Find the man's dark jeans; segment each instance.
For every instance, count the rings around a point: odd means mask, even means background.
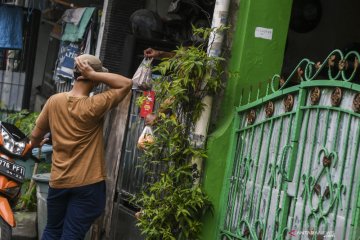
[[[102,214],[105,207],[106,191],[105,180],[97,183],[85,186],[72,188],[60,189],[56,189],[49,187],[47,202],[47,224],[42,236],[42,240],[83,240],[92,223]]]

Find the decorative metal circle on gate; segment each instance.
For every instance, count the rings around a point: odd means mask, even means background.
[[[321,97],[321,91],[319,87],[314,87],[316,88],[311,89],[310,94],[310,100],[312,105],[314,105],[318,104],[319,101]]]
[[[357,113],[359,113],[360,111],[360,93],[357,93],[354,98],[353,103],[353,110]]]
[[[349,66],[349,64],[347,60],[345,59],[341,59],[338,64],[338,68],[340,71],[347,70]]]
[[[327,186],[324,192],[323,197],[323,198],[328,199],[330,198],[330,190],[329,186]]]
[[[338,107],[341,104],[343,93],[342,94],[342,89],[338,87],[336,87],[332,93],[331,98],[331,102],[332,106]]]
[[[253,109],[252,109],[248,112],[247,117],[247,123],[251,125],[252,124],[255,122],[256,116],[256,111]]]
[[[313,190],[319,197],[321,194],[321,187],[318,183],[314,185]]]
[[[267,117],[271,117],[273,115],[274,111],[274,103],[271,101],[270,101],[266,104],[265,109],[266,118]]]
[[[284,98],[284,102],[283,102],[284,104],[285,112],[290,112],[292,110],[294,103],[294,99],[293,95],[289,94]]]
[[[249,228],[246,227],[243,234],[244,237],[248,237],[250,235],[250,231]]]
[[[326,156],[324,156],[323,159],[323,166],[326,167],[330,167],[332,162],[331,158],[330,158]]]
[[[263,231],[261,228],[258,235],[258,239],[261,240],[263,239]]]

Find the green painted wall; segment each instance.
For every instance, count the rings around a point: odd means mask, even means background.
[[[231,58],[229,59],[228,70],[230,74],[227,84],[223,101],[221,105],[221,112],[216,131],[210,134],[208,141],[208,158],[205,165],[204,188],[210,197],[214,207],[214,215],[210,214],[205,217],[202,239],[207,240],[216,239],[221,224],[220,219],[220,209],[225,208],[226,200],[222,195],[226,164],[230,161],[228,160],[230,140],[232,136],[233,115],[236,106],[240,104],[241,89],[245,88],[245,96],[249,92],[248,88],[252,85],[256,89],[260,82],[266,82],[275,74],[280,72],[282,64],[291,10],[291,0],[240,0],[240,6],[237,19],[231,52]],[[273,29],[272,40],[259,38],[255,38],[255,27]]]

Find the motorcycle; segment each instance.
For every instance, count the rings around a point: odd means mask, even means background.
[[[12,228],[16,226],[13,210],[12,210],[15,206],[20,195],[21,186],[25,179],[25,167],[22,166],[16,163],[14,159],[17,159],[25,161],[31,158],[38,163],[40,161],[32,155],[30,140],[14,125],[4,122],[0,122],[0,132],[1,130],[0,139],[0,240],[10,240],[12,235]]]

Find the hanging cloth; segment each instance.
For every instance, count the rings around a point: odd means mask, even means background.
[[[75,25],[76,26],[78,26],[86,9],[87,8],[78,8],[74,9],[67,9],[64,13],[62,17],[62,21],[67,23],[71,23]]]
[[[65,29],[61,39],[63,41],[77,42],[82,40],[85,32],[95,8],[86,8],[85,12],[83,14],[78,26],[72,23],[66,23]]]
[[[0,6],[0,48],[11,49],[22,49],[23,47],[22,39],[23,27],[23,12],[22,8],[18,7],[13,7],[1,5]]]
[[[75,63],[74,59],[79,55],[80,51],[79,45],[78,43],[64,42],[62,41],[60,45],[57,64],[56,69],[54,72],[54,80],[57,82],[65,82],[73,79],[73,71]]]

